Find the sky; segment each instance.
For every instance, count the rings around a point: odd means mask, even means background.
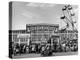
[[[54,4],[50,3],[52,4],[48,3],[40,3],[26,2],[13,2],[12,5],[12,30],[18,30],[22,29],[20,30],[26,29],[26,24],[33,24],[44,23],[48,24],[46,23],[51,24],[59,24],[59,28],[61,28],[65,26],[67,24],[62,20],[60,18],[62,15],[62,9],[64,6],[64,4]],[[76,12],[76,20],[77,18],[77,7],[76,6],[72,6],[74,7],[74,11]]]

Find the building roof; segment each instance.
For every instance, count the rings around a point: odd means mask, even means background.
[[[54,24],[44,23],[41,23],[37,24],[26,24],[26,26],[50,26],[59,27],[59,24]]]

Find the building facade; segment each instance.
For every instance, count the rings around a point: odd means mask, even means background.
[[[49,24],[28,24],[27,26],[26,24],[26,29],[29,33],[30,31],[31,41],[34,43],[39,43],[48,41],[51,36],[52,35],[59,30],[59,25]]]
[[[32,43],[39,43],[48,41],[51,36],[52,35],[59,30],[59,25],[49,24],[27,24],[26,26],[26,30],[11,30],[10,34],[11,33],[10,35],[12,36],[12,40],[11,38],[12,42],[20,44],[22,43],[26,43],[29,44],[29,41],[32,41]]]

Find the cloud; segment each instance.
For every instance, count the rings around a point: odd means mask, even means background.
[[[54,7],[55,5],[55,4],[43,3],[29,3],[27,4],[26,5],[26,6],[35,7],[40,7],[42,8],[47,7],[45,8],[50,7]]]
[[[28,19],[33,20],[38,20],[42,19],[40,15],[32,12],[26,11],[21,14],[21,15]]]
[[[24,12],[23,11],[22,16],[29,18],[33,18],[35,16],[31,13],[29,12]]]

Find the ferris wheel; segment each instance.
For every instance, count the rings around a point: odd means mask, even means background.
[[[65,5],[62,9],[63,16],[59,17],[66,23],[66,28],[65,29],[77,30],[75,25],[76,21],[76,19],[75,21],[73,17],[75,16],[74,10],[73,12],[73,7],[70,5]]]

